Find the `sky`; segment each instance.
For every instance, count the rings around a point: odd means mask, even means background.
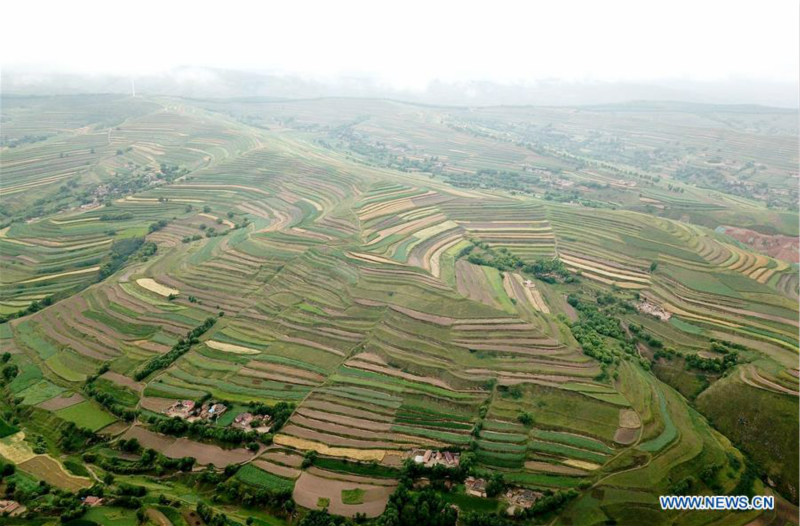
[[[135,0],[127,3],[90,0],[50,1],[30,0],[3,3],[0,30],[0,65],[9,70],[139,75],[163,72],[179,66],[201,66],[275,73],[297,73],[321,80],[344,76],[367,76],[401,89],[422,89],[432,81],[489,80],[502,83],[525,83],[540,80],[642,82],[664,79],[699,81],[747,80],[796,83],[800,72],[800,3],[796,0],[743,1],[693,0],[647,1],[573,0],[537,2],[404,0],[391,2],[338,0],[277,2],[228,0],[214,2],[173,0]]]

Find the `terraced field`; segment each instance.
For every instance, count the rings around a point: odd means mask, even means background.
[[[744,456],[756,447],[741,436],[730,442],[724,417],[705,410],[724,382],[797,404],[797,267],[746,247],[698,221],[659,217],[630,206],[593,208],[484,185],[476,188],[366,160],[326,142],[352,109],[347,103],[335,110],[318,101],[282,105],[299,123],[317,123],[317,130],[251,127],[234,119],[244,109],[273,126],[276,105],[236,102],[223,114],[217,104],[154,98],[128,109],[118,100],[106,101],[122,116],[112,124],[97,120],[80,105],[64,116],[65,132],[43,128],[45,106],[9,109],[11,134],[38,127],[52,138],[3,153],[2,205],[9,218],[28,205],[12,197],[26,192],[56,192],[62,183],[97,188],[126,175],[153,173],[149,182],[108,199],[94,191],[84,204],[13,222],[0,229],[0,315],[23,314],[0,326],[0,342],[19,372],[4,387],[23,411],[64,424],[137,441],[171,459],[191,456],[204,465],[244,464],[235,474],[237,482],[253,488],[292,491],[298,505],[313,510],[324,502],[334,514],[380,516],[397,481],[361,473],[333,470],[347,461],[369,461],[373,469],[395,470],[412,448],[473,452],[479,474],[502,473],[507,483],[540,490],[576,490],[580,495],[563,510],[563,524],[582,524],[586,516],[625,525],[642,516],[656,524],[744,524],[758,514],[714,515],[701,519],[656,512],[655,499],[691,476],[695,491],[732,491],[745,477]],[[398,115],[396,103],[372,102],[363,109],[376,115],[361,130],[375,140],[404,136],[420,156],[446,155],[450,166],[472,176],[527,166],[550,170],[569,169],[571,160],[458,130],[462,113],[440,110],[450,127]],[[210,398],[243,412],[246,404],[295,404],[287,423],[273,435],[274,446],[250,449],[154,432],[147,419],[179,400]],[[691,396],[656,374],[667,358],[653,353],[670,347],[678,360],[721,358],[712,341],[738,348],[739,360],[729,370],[708,376],[705,393]],[[765,478],[790,501],[797,501],[796,454],[785,457],[786,469],[757,458]],[[112,244],[137,236],[155,245],[155,253],[135,255],[104,276]],[[587,340],[579,327],[593,311],[614,304],[615,328]],[[88,379],[126,408],[140,411],[134,422],[89,397],[83,387]],[[478,244],[494,254],[516,257],[512,268],[471,263],[465,256]],[[210,316],[216,322],[177,356],[171,351]],[[529,270],[541,262],[560,262],[569,280]],[[309,468],[301,460],[312,450],[325,462]],[[657,317],[637,309],[644,301],[664,315]],[[600,342],[609,350],[608,359],[589,350]],[[181,168],[180,177],[161,178],[173,165]],[[779,432],[797,436],[796,419]],[[632,340],[631,326],[652,338]],[[163,367],[144,369],[170,355]]]

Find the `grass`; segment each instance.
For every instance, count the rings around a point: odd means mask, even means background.
[[[27,405],[35,405],[55,397],[65,391],[65,389],[46,380],[42,380],[17,393],[18,396],[22,397],[22,404]]]
[[[560,444],[554,443],[536,441],[532,441],[527,444],[530,450],[556,454],[602,464],[606,461],[606,456],[601,454],[583,450]]]
[[[89,477],[90,473],[86,467],[84,462],[73,458],[69,458],[63,461],[64,467],[71,473],[76,476]]]
[[[341,497],[343,504],[354,505],[362,504],[364,501],[365,490],[358,488],[353,489],[341,490]]]
[[[293,481],[274,475],[249,464],[246,464],[237,471],[235,477],[242,482],[257,487],[270,490],[291,490],[294,485]]]
[[[664,423],[664,429],[659,436],[651,440],[638,445],[638,449],[649,452],[655,452],[660,450],[675,439],[677,435],[677,430],[673,422],[668,410],[665,398],[663,393],[659,392],[659,408],[661,417]]]
[[[314,465],[320,468],[331,471],[371,477],[391,478],[399,476],[399,470],[376,463],[365,463],[330,457],[319,457],[314,461]]]
[[[468,512],[492,513],[498,509],[498,501],[493,499],[477,497],[460,492],[452,491],[441,495],[445,502],[458,506],[461,511]]]
[[[17,427],[10,424],[4,420],[5,419],[0,418],[0,438],[2,438],[13,434],[19,431]]]
[[[540,430],[534,430],[532,435],[543,440],[558,442],[584,449],[588,449],[602,453],[610,454],[614,451],[605,444],[592,439],[571,434]]]
[[[111,396],[115,402],[128,407],[135,407],[139,400],[138,395],[129,389],[118,385],[108,380],[101,378],[94,381],[95,388],[100,392],[104,393]]]
[[[62,419],[73,422],[80,427],[86,428],[92,431],[97,431],[116,421],[116,418],[98,407],[93,403],[87,400],[78,404],[54,412]]]
[[[91,520],[103,526],[138,526],[138,521],[136,515],[136,511],[123,508],[107,507],[100,507],[90,508],[82,518],[86,520]]]

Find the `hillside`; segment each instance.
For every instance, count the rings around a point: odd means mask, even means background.
[[[470,513],[507,510],[506,491],[531,488],[539,497],[518,523],[595,524],[777,524],[798,504],[798,270],[796,261],[770,249],[771,243],[797,243],[797,112],[755,107],[645,104],[568,108],[510,107],[471,108],[435,107],[372,99],[318,99],[302,101],[208,100],[108,95],[4,98],[0,200],[0,347],[4,352],[0,457],[17,468],[3,480],[13,497],[52,519],[64,511],[35,489],[37,479],[67,491],[106,492],[107,504],[90,510],[64,504],[78,518],[111,525],[103,509],[133,522],[137,502],[175,525],[194,524],[190,511],[214,526],[221,520],[285,525],[319,507],[342,516],[390,517],[418,498],[430,507],[458,504],[465,525]],[[776,494],[778,512],[661,512],[659,494]],[[459,467],[414,468],[415,450],[461,454]],[[171,419],[182,400],[225,405],[220,416]],[[463,484],[467,474],[493,483],[490,499],[468,495]],[[431,491],[409,486],[403,474],[428,479]],[[241,414],[270,416],[260,424],[241,424]],[[125,495],[128,486],[146,487],[146,495]],[[759,235],[733,237],[727,229],[749,230]]]

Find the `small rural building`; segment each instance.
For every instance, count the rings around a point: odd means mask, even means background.
[[[486,488],[486,480],[481,478],[467,477],[465,480],[465,485],[466,493],[473,496],[485,498],[487,497]]]
[[[22,511],[21,506],[19,503],[13,500],[0,500],[0,514],[7,515],[14,515]]]
[[[88,496],[84,498],[83,502],[88,506],[93,507],[101,505],[103,503],[104,499],[96,496]]]

